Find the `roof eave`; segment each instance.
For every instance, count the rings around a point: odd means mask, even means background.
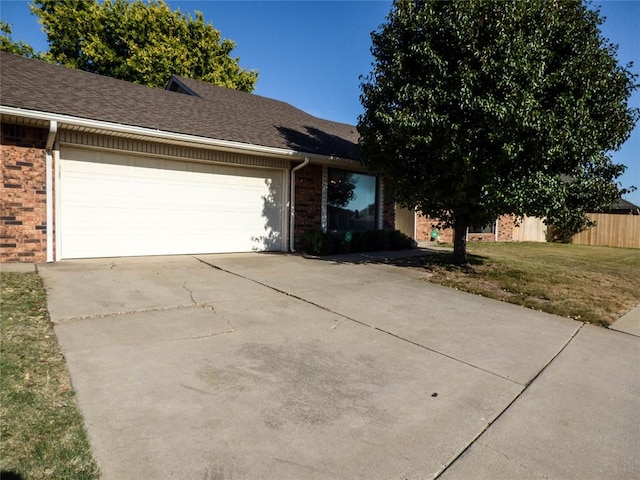
[[[9,117],[3,121],[11,121],[11,117],[19,119],[44,122],[57,121],[59,129],[66,129],[133,139],[161,142],[193,147],[212,149],[237,153],[252,154],[288,159],[293,161],[308,158],[314,163],[333,165],[341,165],[348,164],[355,167],[360,166],[357,160],[294,150],[205,137],[137,126],[116,123],[42,111],[32,110],[15,107],[0,105],[0,115]]]

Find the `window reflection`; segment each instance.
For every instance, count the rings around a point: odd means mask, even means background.
[[[329,169],[328,176],[327,203],[328,230],[333,231],[359,231],[374,230],[376,226],[376,180],[375,176],[335,169]]]
[[[472,234],[481,233],[495,233],[495,225],[496,227],[495,221],[494,223],[482,226],[476,226],[478,225],[470,226],[468,229],[468,233],[474,233]]]

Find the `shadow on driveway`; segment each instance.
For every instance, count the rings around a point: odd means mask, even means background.
[[[415,272],[390,266],[383,255],[375,260],[307,259],[300,256],[246,254],[68,261],[39,267],[48,292],[49,309],[70,370],[94,451],[105,478],[327,479],[454,478],[521,478],[545,475],[551,478],[590,478],[597,470],[612,478],[631,478],[638,475],[637,412],[640,408],[637,369],[638,341],[632,337],[418,281]]]

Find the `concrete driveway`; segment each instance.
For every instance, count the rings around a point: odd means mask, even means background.
[[[640,478],[640,338],[509,305],[427,283],[416,272],[388,265],[316,260],[282,254],[251,254],[84,260],[38,266],[48,292],[50,314],[63,347],[97,461],[105,479],[501,479],[625,479]]]

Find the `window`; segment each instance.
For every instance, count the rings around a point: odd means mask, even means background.
[[[482,226],[470,226],[468,229],[468,233],[471,234],[486,234],[495,233],[495,230],[496,224],[494,221],[493,223],[488,225]]]
[[[376,180],[375,176],[335,169],[329,169],[328,174],[327,199],[327,212],[328,230],[333,231],[363,231],[376,229],[376,214],[377,210],[376,193]]]

